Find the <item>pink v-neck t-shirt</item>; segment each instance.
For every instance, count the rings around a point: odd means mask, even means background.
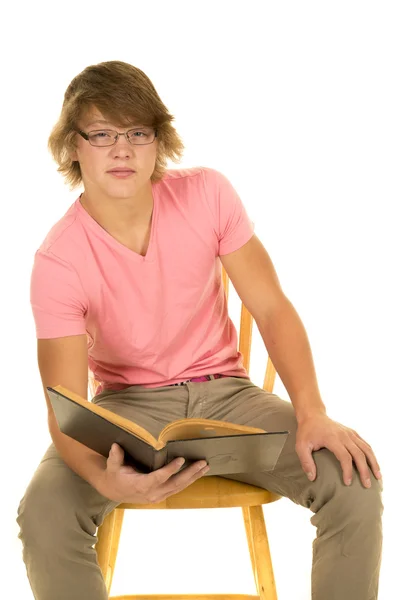
[[[220,373],[227,375],[249,378],[237,346],[237,332],[227,312],[227,304],[222,281],[220,256],[233,252],[243,246],[253,236],[254,226],[233,186],[225,176],[210,167],[168,169],[161,181],[151,185],[154,201],[149,246],[145,256],[136,253],[117,241],[86,212],[78,198],[59,221],[53,226],[35,254],[31,277],[30,298],[38,340],[83,334],[87,335],[89,369],[99,385],[96,394],[106,389],[116,390],[133,385],[139,385],[149,388],[168,385],[197,376]]]

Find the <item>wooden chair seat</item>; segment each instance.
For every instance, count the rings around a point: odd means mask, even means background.
[[[256,587],[257,595],[236,594],[142,595],[124,595],[110,597],[111,600],[277,600],[272,564],[262,505],[278,500],[281,496],[254,486],[216,476],[206,476],[196,481],[185,489],[157,504],[121,504],[106,517],[97,534],[98,538],[96,546],[98,562],[103,574],[108,592],[110,592],[117,554],[124,513],[128,509],[142,510],[147,509],[196,509],[241,507],[246,532],[249,551]],[[253,317],[242,303],[239,339],[239,350],[243,356],[243,366],[249,372]],[[276,374],[273,364],[268,357],[263,389],[272,393]],[[222,275],[227,299],[228,297],[229,281],[225,271],[222,267]],[[94,380],[90,378],[93,395],[97,386]]]
[[[180,492],[167,498],[159,503],[149,505],[124,503],[118,506],[119,509],[181,509],[190,508],[194,509],[209,508],[217,508],[240,507],[256,506],[272,502],[280,498],[280,496],[271,492],[258,487],[216,476],[210,476],[201,478]]]

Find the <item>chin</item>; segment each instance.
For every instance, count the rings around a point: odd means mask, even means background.
[[[111,197],[121,198],[125,198],[130,197],[136,193],[137,193],[138,187],[137,185],[132,185],[131,181],[128,185],[128,182],[122,180],[111,186],[107,186],[104,190],[105,194]]]

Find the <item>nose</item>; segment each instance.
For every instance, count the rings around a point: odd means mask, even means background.
[[[118,138],[115,144],[111,147],[113,151],[115,156],[131,156],[133,153],[133,145],[129,143],[124,134],[119,134]]]

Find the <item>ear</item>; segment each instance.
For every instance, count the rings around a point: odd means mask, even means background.
[[[78,161],[78,157],[76,149],[77,136],[75,132],[73,136],[70,140],[69,138],[66,150],[71,161]]]
[[[68,151],[69,159],[70,157],[71,161],[78,161],[77,153],[76,150],[72,150]]]

